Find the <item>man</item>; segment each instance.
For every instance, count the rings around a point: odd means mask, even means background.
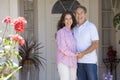
[[[86,19],[87,11],[85,7],[83,6],[78,6],[75,12],[76,15],[76,19],[78,24],[77,25],[73,30],[74,36],[76,40],[77,44],[77,51],[81,53],[78,54],[78,63],[77,74],[78,80],[98,80],[97,75],[97,59],[96,48],[98,47],[99,39],[97,30],[95,25],[90,22]]]

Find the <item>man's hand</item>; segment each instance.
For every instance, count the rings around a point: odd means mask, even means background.
[[[80,53],[76,56],[79,58],[82,58],[84,55],[84,53]]]

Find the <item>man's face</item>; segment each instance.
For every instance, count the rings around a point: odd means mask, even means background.
[[[85,22],[86,18],[86,13],[85,12],[82,8],[78,8],[76,11],[76,19],[78,24],[81,25]]]

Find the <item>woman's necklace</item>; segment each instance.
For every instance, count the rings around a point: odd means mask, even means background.
[[[69,9],[66,9],[62,1],[60,0],[59,1],[61,5],[64,10],[65,11],[69,10],[70,11],[73,6],[74,2],[76,1],[74,0],[73,1],[69,7],[67,8]]]

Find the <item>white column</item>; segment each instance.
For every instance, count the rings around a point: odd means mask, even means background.
[[[18,4],[18,0],[8,0],[8,3],[9,7],[8,5],[9,12],[9,16],[10,16],[15,19],[15,18],[19,17],[18,13],[19,15],[19,10],[18,6],[19,8]],[[16,75],[16,80],[19,80],[19,72],[18,72],[14,75]],[[17,62],[19,66],[19,63],[17,59],[18,58],[15,58],[13,59],[16,64]],[[11,33],[14,32],[14,29],[8,29],[11,30]]]

